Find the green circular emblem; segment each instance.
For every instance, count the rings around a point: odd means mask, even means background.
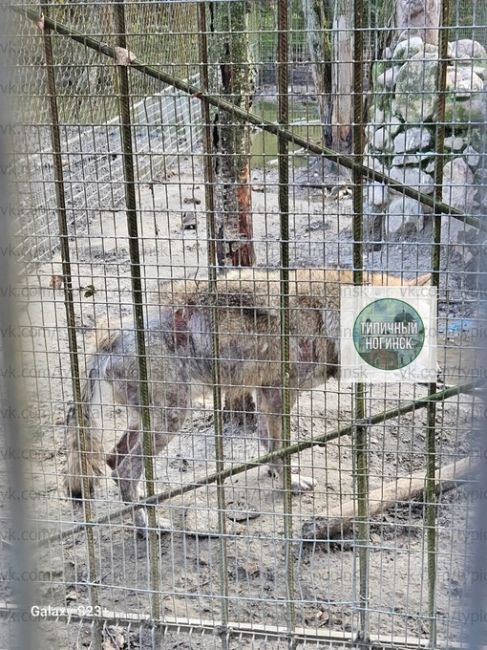
[[[392,298],[383,298],[372,302],[363,309],[355,320],[353,328],[353,343],[358,354],[368,365],[381,370],[397,370],[405,367],[414,361],[420,353],[424,345],[425,339],[425,331],[423,322],[417,311],[409,304],[401,300]]]

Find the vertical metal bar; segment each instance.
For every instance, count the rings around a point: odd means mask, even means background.
[[[7,518],[13,544],[3,538],[0,547],[0,562],[2,567],[9,567],[8,575],[2,575],[2,594],[10,593],[18,607],[20,616],[11,621],[3,614],[0,620],[0,635],[3,640],[9,639],[10,646],[29,650],[42,645],[43,638],[39,639],[39,630],[30,616],[33,594],[31,581],[19,579],[33,568],[33,545],[25,539],[25,533],[33,523],[31,506],[25,498],[16,498],[16,495],[28,494],[28,485],[24,452],[32,439],[27,428],[18,416],[22,405],[20,380],[9,377],[3,370],[21,368],[22,363],[16,343],[8,333],[17,328],[16,299],[10,289],[16,283],[18,270],[14,257],[4,252],[0,256],[0,330],[2,334],[0,341],[0,365],[2,372],[0,379],[0,442],[2,453],[0,464],[1,485],[3,491],[8,485],[10,497],[4,491],[2,515],[4,529],[1,537],[6,537]],[[0,95],[0,239],[3,247],[13,241],[15,221],[11,218],[17,206],[10,193],[10,171],[8,167],[7,140],[8,127],[12,125],[6,91]],[[13,77],[8,69],[9,57],[5,56],[14,31],[15,22],[9,16],[7,7],[3,4],[0,8],[0,50],[5,54],[0,61],[0,88],[6,88]]]
[[[217,233],[214,190],[215,186],[214,170],[212,160],[213,145],[210,106],[206,99],[202,98],[202,112],[204,133],[203,144],[207,233],[208,277],[208,284],[210,299],[210,313],[212,340],[212,371],[216,469],[218,473],[224,469],[223,422],[219,354],[219,338],[217,304],[217,272],[218,266],[216,241]],[[226,529],[224,480],[220,478],[217,482],[218,526],[220,538],[220,562],[219,569],[221,600],[222,632],[221,639],[224,650],[228,645],[228,582],[226,540]],[[203,93],[208,93],[209,84],[207,27],[205,3],[199,3],[199,49],[201,65],[201,86]]]
[[[288,141],[279,133],[278,140],[278,169],[279,187],[278,196],[280,219],[280,321],[281,367],[282,419],[281,445],[289,446],[291,434],[289,381],[290,373],[289,351],[290,347],[289,322],[289,174]],[[292,503],[291,480],[291,457],[287,453],[282,459],[283,491],[283,506],[285,559],[287,578],[287,621],[290,647],[293,647],[293,637],[296,620],[294,598],[294,562],[292,536]],[[279,0],[278,11],[277,79],[278,83],[278,122],[280,126],[287,127],[289,117],[288,112],[288,44],[287,40],[288,20],[288,0]]]
[[[61,149],[61,142],[53,52],[50,27],[43,25],[43,39],[51,122],[51,137],[53,153],[53,162],[62,266],[64,295],[73,396],[76,419],[79,426],[83,421],[79,361],[77,343],[69,243],[69,237],[66,214],[65,190]],[[85,427],[78,426],[80,447],[83,494],[84,498],[82,502],[88,553],[88,578],[90,603],[95,609],[98,605],[98,594],[95,586],[96,578],[96,561],[94,535],[93,529],[90,524],[93,518],[89,484],[87,462],[88,445]],[[97,621],[92,628],[92,644],[95,649],[101,648],[101,624]],[[40,6],[44,16],[48,17],[49,9],[47,4],[41,2]]]
[[[481,459],[478,472],[478,480],[467,493],[476,504],[473,510],[473,517],[468,520],[472,526],[471,535],[472,540],[477,540],[471,560],[466,567],[472,575],[483,579],[474,579],[471,592],[464,595],[464,611],[465,615],[463,629],[467,638],[467,650],[477,650],[484,645],[487,631],[485,617],[485,605],[487,601],[487,582],[485,578],[487,574],[487,536],[485,532],[485,523],[487,519],[487,465],[487,438],[485,434],[487,427],[487,412],[483,407],[475,418],[472,433],[473,446],[478,454],[477,458]],[[487,262],[486,255],[481,255],[479,262],[478,272],[479,303],[478,317],[481,323],[487,321],[487,304],[485,300],[487,293]],[[487,172],[487,123],[485,119],[481,129],[480,166],[482,172]],[[480,367],[487,368],[487,331],[482,327],[479,338],[479,344],[482,361]],[[487,185],[485,175],[479,190],[481,204],[486,205],[483,201],[487,200]],[[487,387],[484,383],[480,397],[482,405],[487,403]],[[483,99],[484,107],[487,108],[487,95]]]
[[[360,632],[363,639],[367,639],[369,635],[368,608],[368,546],[369,533],[368,510],[368,490],[367,427],[364,423],[365,415],[365,386],[359,382],[355,388],[355,473],[357,504],[357,543],[359,550],[359,604]],[[354,0],[353,67],[353,150],[354,162],[363,163],[363,64],[363,19],[364,5],[363,0]],[[355,285],[363,285],[363,175],[354,167],[353,175],[353,279]]]
[[[143,455],[147,495],[152,497],[155,493],[153,459],[154,455],[150,411],[150,404],[147,369],[144,316],[143,309],[144,297],[141,278],[141,269],[138,234],[136,192],[130,108],[130,89],[127,65],[118,65],[120,122],[123,158],[124,179],[131,276],[139,378],[139,390],[143,439]],[[150,581],[152,593],[151,598],[151,614],[157,636],[157,622],[161,620],[162,613],[160,595],[160,579],[159,562],[160,548],[158,538],[155,507],[147,507],[149,529],[148,533],[149,543]],[[116,0],[114,7],[118,46],[127,50],[124,0]]]
[[[427,407],[427,430],[426,434],[427,458],[425,497],[426,504],[425,521],[427,544],[428,600],[428,611],[430,619],[430,647],[436,647],[436,532],[437,498],[435,478],[436,444],[435,440],[436,430],[436,402],[430,401]],[[450,19],[450,0],[442,0],[439,27],[439,56],[436,83],[438,96],[436,134],[436,154],[434,176],[435,187],[434,196],[435,200],[441,202],[443,197],[443,183],[445,120],[446,86],[448,55],[448,27]],[[438,289],[440,273],[441,233],[442,214],[435,211],[434,218],[433,240],[431,264],[432,272],[432,285]],[[428,387],[428,392],[431,396],[437,389],[437,382],[431,382]]]

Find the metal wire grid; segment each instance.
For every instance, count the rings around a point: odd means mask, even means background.
[[[26,103],[28,136],[16,141],[25,206],[20,209],[30,220],[19,220],[19,238],[37,273],[24,276],[27,299],[23,310],[25,367],[31,369],[29,420],[33,422],[32,472],[35,489],[33,525],[41,542],[36,572],[39,605],[67,607],[72,625],[49,622],[46,637],[57,636],[65,647],[111,647],[173,647],[181,637],[188,647],[214,647],[215,639],[203,635],[211,629],[225,647],[286,647],[290,639],[299,647],[333,647],[350,642],[359,630],[394,647],[420,647],[438,635],[437,648],[460,638],[460,592],[467,565],[470,503],[475,497],[468,484],[433,500],[400,501],[386,514],[370,517],[362,511],[364,528],[332,542],[305,542],[302,525],[313,517],[332,512],[367,486],[357,486],[356,459],[366,459],[369,490],[424,468],[429,449],[430,472],[468,454],[478,401],[467,392],[440,394],[436,411],[415,410],[363,425],[373,415],[427,395],[432,386],[374,386],[354,396],[349,386],[331,380],[323,387],[299,394],[290,420],[292,433],[304,449],[296,458],[303,473],[319,481],[314,492],[289,501],[260,466],[190,490],[190,486],[224,467],[214,448],[222,445],[229,472],[263,453],[251,424],[227,424],[215,441],[213,423],[222,420],[210,396],[192,396],[189,419],[166,451],[156,459],[157,491],[173,490],[173,498],[164,501],[164,514],[171,519],[171,531],[160,540],[136,541],[130,519],[116,515],[122,507],[110,478],[104,478],[90,506],[94,526],[73,528],[83,514],[62,496],[63,439],[62,423],[72,395],[70,358],[63,297],[57,285],[61,274],[54,151],[45,126],[53,122],[45,97],[46,86],[40,84],[36,106],[43,106],[37,122]],[[53,31],[52,39],[63,175],[73,284],[72,304],[80,364],[85,365],[90,351],[89,331],[104,331],[132,313],[131,258],[127,236],[122,166],[126,159],[113,95],[123,96],[122,81],[103,58]],[[179,89],[144,86],[140,72],[129,68],[134,178],[144,306],[158,308],[158,282],[178,277],[203,278],[208,265],[207,231],[211,210],[205,151],[205,101],[190,99]],[[281,269],[288,237],[289,267],[339,265],[411,274],[431,269],[432,230],[424,240],[413,235],[384,243],[379,251],[361,249],[359,185],[361,174],[337,183],[343,194],[352,185],[354,201],[338,192],[336,199],[317,185],[330,183],[323,166],[310,162],[306,149],[290,150],[289,183],[282,163],[288,137],[281,135],[277,144],[265,122],[267,140],[254,136],[252,202],[255,247],[259,267]],[[439,358],[449,384],[464,384],[477,376],[469,363],[478,346],[475,304],[482,297],[468,280],[477,276],[464,262],[482,251],[479,240],[469,244],[467,235],[450,244],[451,218],[443,218],[441,247],[439,328],[445,339]],[[162,50],[182,56],[167,74],[201,82],[203,67],[197,50],[201,5],[171,2],[169,8],[142,3],[126,3],[128,47],[137,54],[149,42],[143,61],[158,65]],[[252,112],[285,125],[296,120],[298,137],[321,147],[310,62],[291,48],[291,62],[300,58],[300,79],[275,78],[269,75],[267,54],[249,64],[260,69]],[[113,16],[120,7],[95,5],[44,6],[45,14],[94,38],[123,33]],[[107,450],[126,425],[127,413],[108,394],[98,396],[98,426]],[[80,65],[87,80],[63,96],[62,78],[76,77]],[[258,29],[258,11],[252,38],[254,55],[270,46]],[[316,440],[332,432],[350,423],[349,433],[318,447]],[[275,32],[276,12],[261,4],[268,35]],[[166,625],[164,640],[154,640],[153,622],[161,618]],[[19,71],[40,81],[31,59]],[[434,519],[436,540],[425,524],[424,507]],[[169,11],[178,23],[161,23],[160,12]],[[28,19],[21,19],[20,32],[33,37]],[[366,452],[357,449],[357,426],[366,442]],[[44,33],[36,36],[37,57],[46,43]],[[287,49],[281,33],[280,50],[281,71]],[[278,212],[289,212],[289,236]],[[371,103],[382,94],[368,87],[367,100]],[[105,12],[95,29],[92,12]],[[356,49],[353,59],[371,65]],[[181,36],[193,44],[191,48],[180,48]],[[97,79],[112,79],[101,91]],[[154,31],[149,40],[140,25]],[[443,32],[451,42],[455,28]],[[287,18],[281,2],[279,20]],[[355,153],[360,163],[360,137]]]

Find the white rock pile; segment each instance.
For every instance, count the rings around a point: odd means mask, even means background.
[[[438,48],[416,36],[400,42],[388,53],[389,59],[374,64],[372,89],[373,95],[366,131],[367,140],[364,163],[426,194],[434,194],[435,159],[438,155],[437,130],[438,94],[436,90],[438,69]],[[487,52],[480,43],[467,39],[449,42],[445,105],[445,127],[443,184],[442,195],[443,201],[469,214],[486,212],[487,205],[483,205],[478,190],[482,181],[481,149],[482,124],[487,118],[487,99],[485,94],[487,78]],[[391,190],[381,183],[371,181],[367,183],[364,195],[369,237],[377,242],[397,239],[408,233],[425,230],[431,209],[410,198]],[[464,225],[460,221],[449,219],[448,228],[444,229],[449,242],[457,242],[463,237]]]

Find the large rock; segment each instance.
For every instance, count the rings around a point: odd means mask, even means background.
[[[466,146],[468,142],[467,138],[457,135],[452,135],[444,139],[444,145],[445,149],[447,149],[451,151],[458,152],[462,151]]]
[[[395,66],[386,70],[381,74],[377,77],[376,81],[378,85],[390,90],[394,88],[398,76],[400,71],[400,66]]]
[[[373,208],[380,208],[386,204],[389,196],[389,191],[386,185],[382,184],[384,183],[375,182],[367,184],[365,193],[366,199],[369,205],[373,206]]]
[[[374,131],[370,143],[373,148],[377,150],[386,151],[390,151],[391,143],[389,133],[386,127],[382,127]]]
[[[424,43],[423,39],[417,36],[404,40],[400,41],[393,50],[392,55],[392,59],[399,61],[403,61],[410,58],[419,52],[423,52],[424,48]]]
[[[364,231],[365,241],[369,242],[366,247],[378,250],[383,239],[384,217],[384,212],[366,203],[364,207],[365,218],[364,225]]]
[[[420,203],[417,201],[408,197],[401,196],[393,199],[388,207],[384,217],[385,225],[385,231],[386,239],[390,239],[395,233],[402,232],[406,230],[415,230],[420,231],[423,227],[423,215]]]
[[[396,109],[406,122],[413,123],[421,123],[426,120],[433,120],[436,114],[437,102],[437,94],[436,89],[438,65],[438,58],[436,53],[423,53],[416,54],[402,66],[396,82],[396,95],[395,99]]]
[[[472,187],[474,182],[474,175],[473,173],[463,158],[459,157],[446,163],[443,169],[443,181],[442,200],[446,203],[467,213],[472,211],[474,196],[474,188]]]
[[[434,190],[433,178],[425,172],[415,167],[393,167],[389,174],[393,179],[411,187],[416,190],[426,194],[431,194]]]
[[[385,118],[385,125],[389,132],[392,137],[396,135],[404,128],[404,124],[396,115],[392,115]]]
[[[487,76],[487,65],[474,65],[472,68],[473,72],[479,76],[483,81],[485,81]]]
[[[432,137],[430,132],[427,129],[418,127],[407,128],[404,132],[399,133],[394,139],[393,148],[395,154],[408,153],[428,148],[432,141]]]
[[[428,163],[434,154],[430,151],[422,152],[406,154],[401,154],[395,155],[392,159],[392,166],[400,167],[409,166],[413,166],[418,167],[424,163]]]
[[[445,109],[445,121],[452,130],[459,129],[464,130],[466,126],[481,126],[487,115],[487,102],[483,101],[481,93],[478,93],[465,100],[460,100],[452,94],[448,94],[446,98]]]
[[[470,144],[463,152],[463,156],[468,165],[475,170],[479,166],[481,157],[478,151],[474,149]]]
[[[363,162],[364,166],[365,166],[383,173],[387,173],[387,169],[384,164],[379,158],[371,155],[364,155]]]
[[[375,107],[371,107],[370,114],[370,122],[374,125],[378,126],[382,124],[384,120],[385,115],[383,110],[379,108],[374,106]]]
[[[448,56],[451,58],[472,60],[473,59],[481,59],[485,60],[487,56],[485,48],[479,43],[470,39],[462,39],[448,43]]]
[[[447,68],[446,89],[455,94],[456,98],[468,97],[474,92],[481,92],[483,89],[483,80],[474,72],[470,66],[450,66]]]

